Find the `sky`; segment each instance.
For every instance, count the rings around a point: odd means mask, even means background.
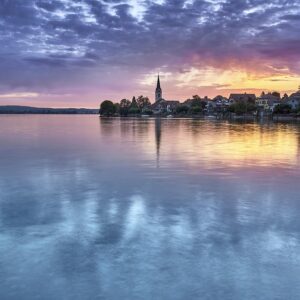
[[[0,105],[30,105],[44,107],[98,107],[100,102],[106,99],[115,101],[140,95],[148,96],[153,103],[155,86],[158,72],[160,73],[163,98],[171,100],[184,100],[194,95],[213,97],[220,94],[226,96],[234,92],[253,92],[258,95],[263,91],[278,91],[289,94],[297,90],[300,83],[300,0],[153,0],[51,0],[0,0]]]

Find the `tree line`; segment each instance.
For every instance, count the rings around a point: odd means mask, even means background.
[[[118,103],[114,103],[110,100],[106,100],[101,103],[99,112],[101,115],[108,116],[112,116],[116,114],[123,116],[141,114],[139,113],[151,114],[152,112],[150,108],[151,104],[149,98],[142,95],[137,97],[134,96],[131,101],[127,99],[123,99]]]
[[[212,108],[210,104],[220,99],[227,99],[221,96],[217,96],[211,101],[206,97],[201,99],[198,95],[194,95],[191,99],[188,99],[184,102],[179,104],[172,112],[172,114],[179,115],[200,115],[206,112],[211,111],[218,113],[233,113],[240,115],[251,113],[252,114],[258,110],[255,100],[250,98],[246,101],[239,101],[232,103],[229,105],[218,105]],[[119,103],[114,103],[110,100],[106,100],[101,103],[99,113],[104,116],[113,116],[115,115],[126,116],[143,114],[148,115],[152,115],[151,103],[148,97],[141,95],[136,98],[135,95],[131,100],[123,98]],[[288,100],[288,96],[286,94],[281,100],[279,92],[274,92],[271,94],[279,99],[283,102],[274,107],[273,114],[286,114],[295,113],[300,114],[300,107],[296,109],[292,109],[292,107],[283,100]],[[261,97],[266,96],[263,92]],[[169,112],[165,112],[166,115]]]

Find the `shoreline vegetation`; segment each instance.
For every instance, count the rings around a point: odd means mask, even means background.
[[[118,104],[108,100],[103,101],[100,105],[99,113],[101,117],[132,117],[145,118],[154,117],[177,118],[199,118],[225,120],[242,120],[253,121],[257,120],[276,121],[300,121],[300,91],[288,97],[286,94],[282,99],[279,93],[275,92],[266,94],[264,92],[259,98],[252,94],[231,94],[229,99],[222,96],[218,96],[213,99],[201,98],[197,95],[181,103],[178,101],[170,101],[162,99],[158,100],[151,104],[148,97],[140,96],[137,98],[133,97],[132,101],[123,98]]]

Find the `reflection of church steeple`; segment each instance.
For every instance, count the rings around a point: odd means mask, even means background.
[[[160,153],[161,137],[161,120],[160,118],[156,118],[155,121],[155,135],[156,149],[156,153],[157,167],[159,167],[159,157]]]

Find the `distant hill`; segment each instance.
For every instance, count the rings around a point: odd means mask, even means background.
[[[27,106],[17,106],[11,105],[13,106],[0,106],[0,114],[97,114],[99,110],[97,109],[76,108],[39,108]]]

